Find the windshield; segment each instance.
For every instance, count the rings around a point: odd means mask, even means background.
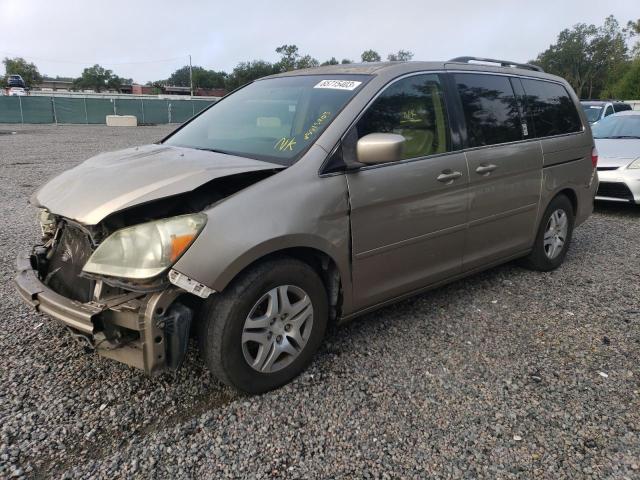
[[[597,121],[600,117],[601,111],[602,113],[603,108],[602,106],[592,105],[581,105],[587,117],[588,123],[593,123]]]
[[[623,114],[609,116],[592,126],[592,130],[594,138],[602,139],[609,138],[640,138],[640,115],[621,115]]]
[[[370,77],[365,75],[328,75],[324,76],[302,76],[282,77],[257,81],[226,97],[172,135],[164,143],[170,145],[215,151],[274,162],[287,166],[295,162],[317,138],[338,113],[361,88]]]

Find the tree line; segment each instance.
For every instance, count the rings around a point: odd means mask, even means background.
[[[114,74],[112,70],[106,69],[98,64],[84,69],[80,77],[76,78],[55,76],[55,78],[49,77],[44,77],[39,71],[36,64],[27,62],[24,58],[18,57],[13,58],[4,58],[3,62],[5,69],[5,77],[14,74],[21,75],[27,87],[30,88],[41,83],[44,79],[70,81],[73,83],[73,90],[80,90],[89,89],[99,92],[110,90],[118,90],[124,85],[131,84],[133,80],[120,77]]]
[[[623,27],[614,16],[608,16],[600,26],[580,23],[560,32],[555,42],[529,62],[540,66],[547,72],[558,75],[568,80],[580,98],[589,99],[601,98],[640,99],[640,20],[630,21]],[[293,70],[329,65],[354,63],[352,59],[332,57],[322,63],[310,55],[300,53],[298,46],[286,44],[275,49],[280,57],[278,61],[252,60],[241,62],[230,72],[195,66],[191,68],[194,88],[233,90],[260,77]],[[125,79],[98,64],[84,69],[80,77],[73,79],[73,88],[78,90],[89,89],[98,91],[117,90],[124,84],[132,83],[131,79]],[[42,78],[36,66],[20,58],[4,58],[6,75],[20,73],[29,87],[41,82]],[[176,70],[168,78],[146,83],[159,89],[165,85],[190,87],[190,67],[186,65]],[[387,55],[386,61],[406,61],[413,59],[414,54],[406,49]],[[363,62],[377,62],[382,60],[381,55],[373,49],[363,51],[359,60]]]
[[[340,62],[334,57],[321,63],[308,54],[301,55],[297,46],[284,44],[274,50],[281,56],[277,62],[273,63],[262,60],[256,60],[241,62],[229,73],[205,68],[201,66],[192,66],[186,65],[178,69],[167,79],[147,82],[148,86],[157,87],[159,91],[163,86],[176,86],[189,87],[192,75],[194,89],[224,89],[230,91],[258,78],[269,75],[299,69],[329,65],[354,63],[352,59],[343,58]],[[74,90],[90,89],[99,92],[110,90],[119,90],[123,85],[132,84],[133,80],[120,77],[112,71],[97,64],[86,68],[78,78],[58,77],[54,79],[72,81]],[[6,74],[20,74],[29,88],[42,82],[47,77],[43,77],[34,63],[27,62],[24,58],[17,57],[3,59]],[[413,53],[406,50],[400,50],[387,56],[387,61],[406,61],[412,59]],[[383,59],[375,50],[365,50],[361,56],[361,62],[378,62]]]
[[[280,58],[277,62],[273,63],[262,60],[253,60],[241,62],[229,73],[222,71],[208,70],[200,66],[192,66],[192,72],[194,88],[214,89],[218,88],[230,91],[258,78],[278,73],[294,70],[321,66],[354,63],[352,59],[344,58],[339,61],[335,56],[321,63],[315,58],[307,54],[303,55],[299,52],[298,46],[285,44],[275,49]],[[148,85],[159,87],[164,85],[181,86],[190,86],[189,66],[187,65],[175,71],[168,79],[154,82],[148,82]],[[407,50],[399,50],[398,52],[387,54],[387,61],[405,61],[413,59],[413,53]],[[382,58],[379,53],[373,50],[367,50],[362,53],[360,60],[364,62],[380,62]]]
[[[637,39],[640,34],[640,20],[630,21],[623,28],[614,16],[608,16],[601,26],[580,23],[559,33],[556,42],[530,62],[540,66],[547,72],[563,77],[570,83],[580,98],[591,99],[604,98],[627,99],[640,99],[640,43]]]

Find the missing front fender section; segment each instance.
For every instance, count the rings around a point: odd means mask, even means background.
[[[166,341],[166,366],[171,369],[176,370],[181,366],[185,358],[188,346],[190,328],[193,317],[193,310],[180,303],[174,303],[161,320],[164,324],[164,330]]]

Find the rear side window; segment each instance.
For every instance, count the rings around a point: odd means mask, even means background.
[[[632,110],[631,106],[628,104],[622,103],[618,103],[620,104],[615,104],[613,105],[615,112],[618,112]]]
[[[450,151],[448,124],[443,92],[438,75],[434,74],[426,74],[407,77],[392,84],[376,99],[357,124],[358,139],[370,133],[395,133],[403,136],[405,140],[403,159],[416,158]]]
[[[522,140],[522,127],[517,103],[508,77],[504,76],[477,74],[455,74],[455,80],[462,103],[469,142],[469,146],[473,147],[497,144]]]
[[[526,94],[527,104],[533,123],[536,138],[578,132],[582,130],[580,118],[575,106],[566,89],[562,85],[550,82],[527,79],[522,78],[522,83]]]

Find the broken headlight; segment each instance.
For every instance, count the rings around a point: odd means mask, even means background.
[[[205,214],[198,213],[178,216],[124,228],[113,233],[98,246],[83,268],[83,272],[133,279],[146,279],[156,276],[174,264],[193,242],[206,223],[207,218]]]

